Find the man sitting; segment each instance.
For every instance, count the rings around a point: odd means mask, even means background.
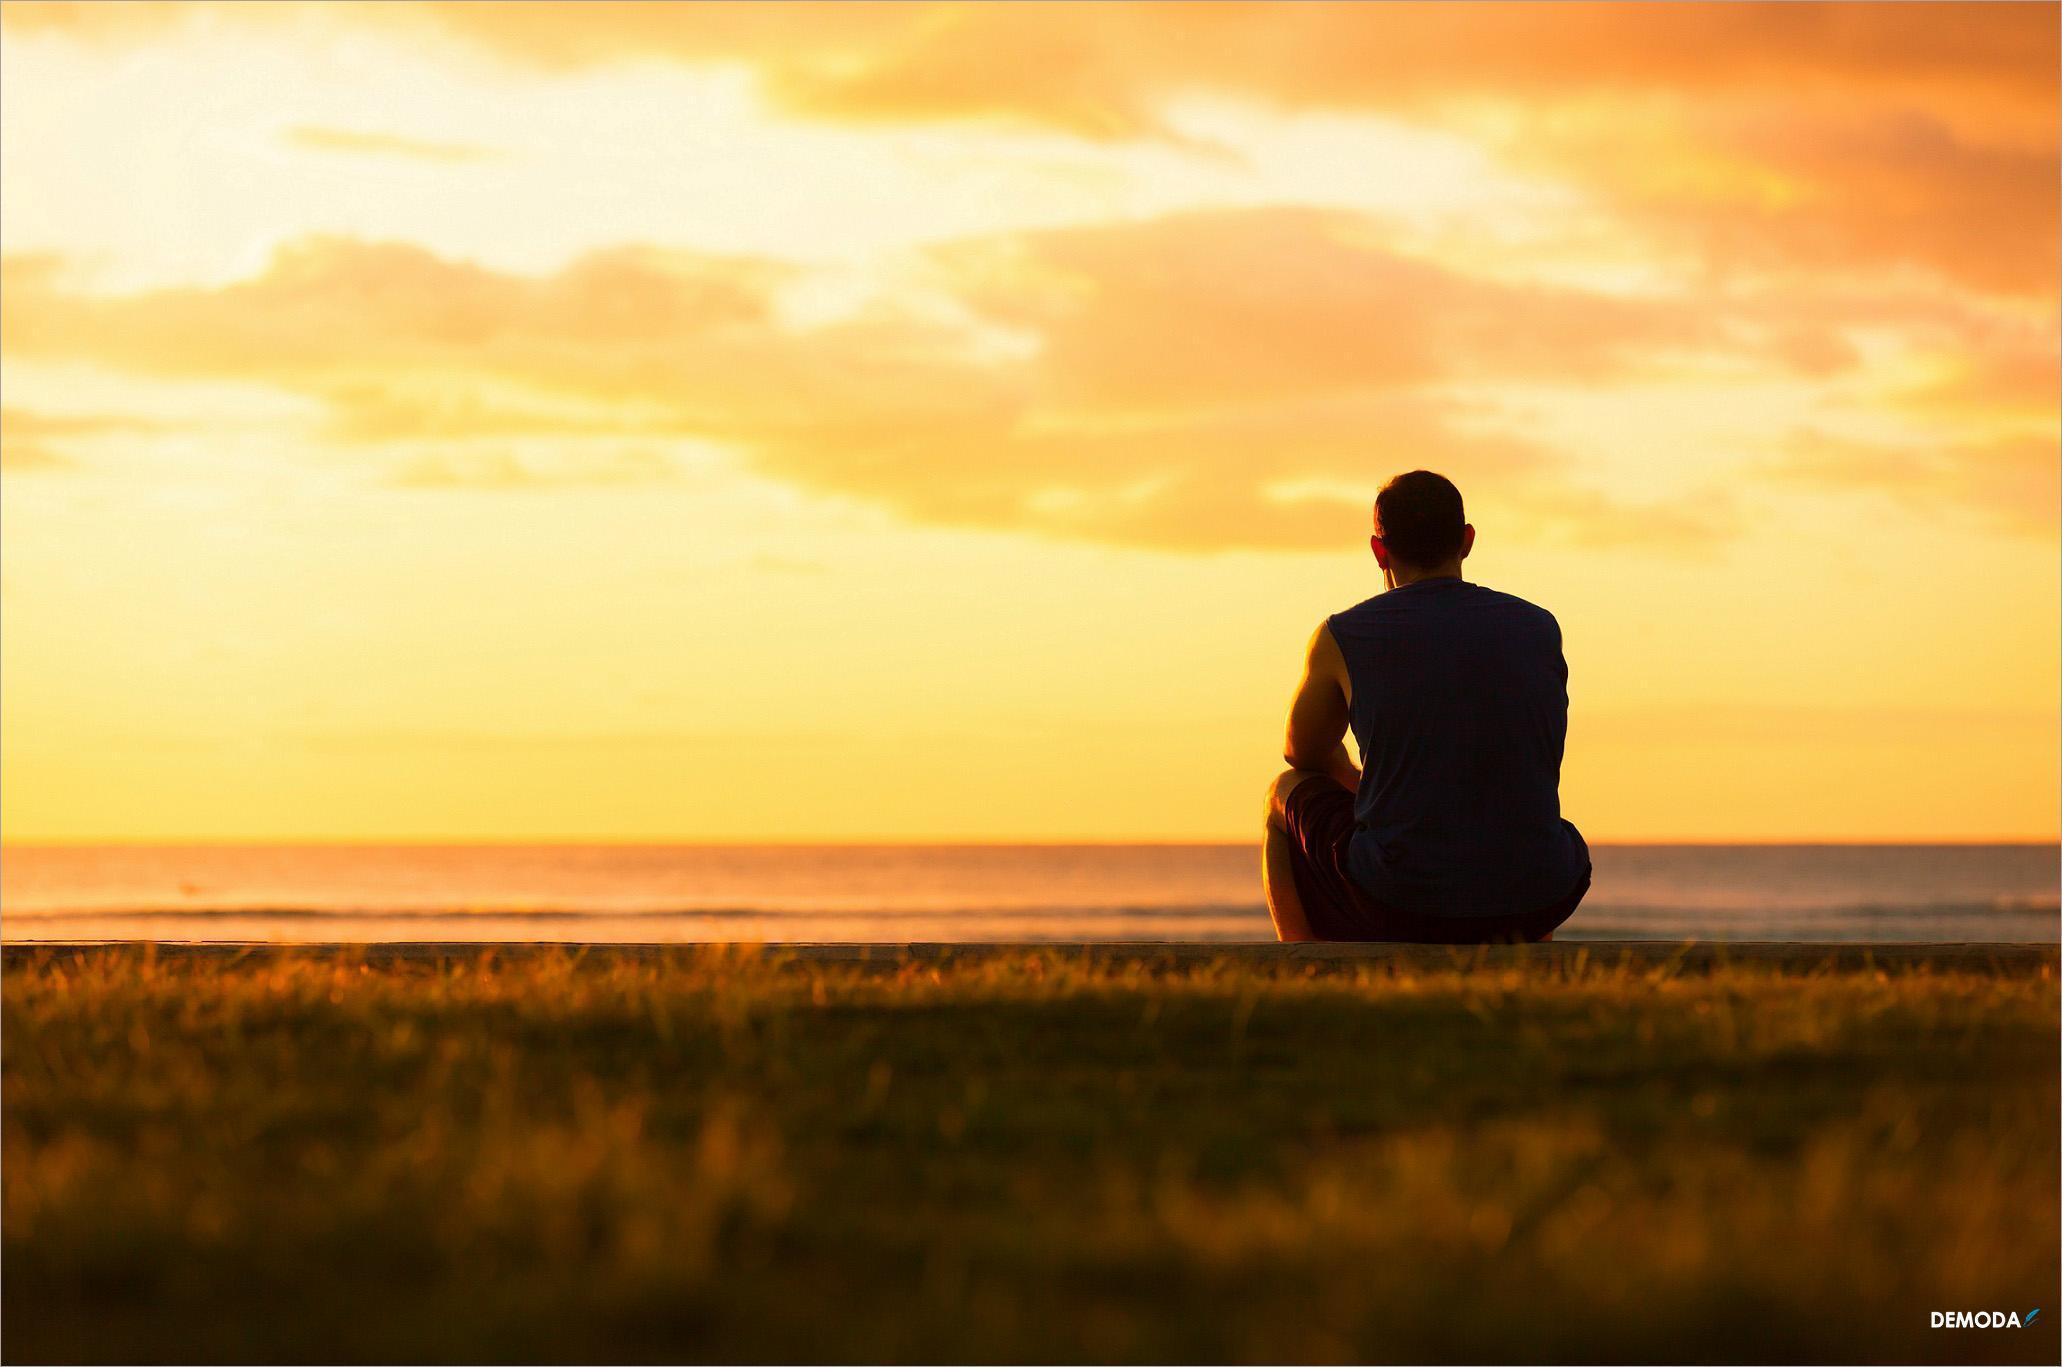
[[[1536,604],[1462,580],[1460,567],[1475,542],[1458,489],[1441,475],[1418,470],[1394,478],[1377,496],[1371,545],[1388,590],[1326,620],[1311,638],[1304,675],[1290,708],[1285,755],[1290,767],[1270,788],[1262,875],[1280,940],[1378,940],[1446,943],[1545,940],[1571,915],[1590,885],[1591,866],[1584,838],[1560,815],[1558,785],[1567,721],[1566,667],[1558,621]],[[1356,770],[1342,743],[1349,725],[1363,761]]]

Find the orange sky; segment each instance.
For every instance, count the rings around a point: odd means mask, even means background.
[[[7,838],[1246,838],[1278,756],[1280,716],[1311,626],[1380,586],[1363,541],[1373,489],[1415,465],[1453,475],[1481,532],[1471,576],[1549,605],[1563,621],[1573,678],[1565,809],[1594,839],[2054,838],[2058,822],[2057,13],[2047,5],[1285,6],[46,5],[0,4],[0,652],[0,820]]]

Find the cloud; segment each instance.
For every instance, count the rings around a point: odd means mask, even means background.
[[[1935,335],[1930,348],[1935,370],[1930,377],[1905,385],[1896,396],[1899,402],[1916,410],[1981,416],[1992,415],[2053,427],[2062,404],[2062,350],[2050,325],[1972,320],[1956,335]]]
[[[1274,207],[1000,235],[941,245],[914,267],[913,290],[945,298],[944,310],[896,293],[823,327],[788,326],[777,303],[799,268],[768,260],[631,247],[595,253],[543,278],[506,274],[402,245],[313,237],[281,250],[261,275],[227,285],[101,296],[66,288],[45,260],[7,266],[0,316],[11,355],[92,363],[149,376],[267,382],[326,404],[332,441],[403,452],[402,482],[438,487],[509,487],[653,477],[638,463],[547,469],[509,453],[508,439],[527,437],[696,438],[728,445],[761,473],[818,491],[873,500],[920,520],[1188,550],[1313,547],[1360,534],[1371,489],[1395,469],[1431,465],[1466,483],[1492,481],[1518,520],[1546,539],[1690,549],[1725,537],[1733,524],[1722,500],[1637,507],[1575,484],[1567,456],[1528,434],[1523,415],[1478,398],[1501,382],[1595,387],[1667,376],[1680,358],[1818,375],[1829,359],[1818,349],[1764,344],[1696,297],[1645,300],[1480,279],[1385,248],[1378,222],[1343,212]],[[1027,342],[1002,352],[982,340],[997,328]]]
[[[6,438],[0,440],[0,470],[10,473],[44,473],[74,469],[78,464],[69,457],[61,455],[39,443]]]
[[[13,305],[0,313],[7,349],[21,355],[70,357],[163,377],[255,378],[330,397],[377,393],[395,382],[508,376],[542,389],[609,397],[666,392],[673,373],[690,367],[697,349],[734,352],[733,340],[766,336],[772,318],[770,286],[789,269],[770,262],[640,248],[599,251],[544,279],[498,273],[407,245],[314,235],[278,249],[263,275],[218,288],[186,287],[116,297],[66,291],[48,260],[6,258],[5,283]]]
[[[0,409],[0,434],[32,440],[52,437],[93,436],[111,433],[144,432],[161,430],[163,424],[155,420],[123,414],[59,414],[11,407]]]
[[[1864,491],[1884,495],[1932,515],[1944,509],[1973,511],[1997,527],[2020,533],[2053,536],[2057,529],[2057,510],[2062,501],[2062,444],[2052,435],[2027,435],[1952,444],[1925,444],[1858,440],[1810,427],[1794,433],[1788,451],[1767,466],[1767,472],[1786,479],[1838,491]]]
[[[340,434],[364,441],[513,435],[542,414],[542,431],[621,430],[631,414],[646,431],[696,434],[744,450],[764,472],[822,490],[879,500],[925,520],[1188,548],[1307,545],[1364,516],[1333,499],[1275,497],[1270,488],[1300,480],[1363,487],[1400,462],[1527,480],[1546,478],[1554,458],[1525,440],[1469,426],[1476,415],[1418,390],[1443,377],[1497,373],[1593,377],[1634,366],[1645,345],[1694,334],[1659,313],[1577,293],[1490,285],[1384,252],[1351,216],[1274,211],[1183,216],[1142,225],[1009,236],[941,251],[932,278],[980,317],[1037,335],[1039,346],[1013,361],[979,356],[953,327],[880,309],[824,328],[794,333],[780,325],[772,297],[789,272],[777,264],[631,249],[597,254],[543,280],[498,274],[401,246],[313,238],[281,252],[263,276],[228,286],[108,297],[63,293],[39,267],[4,296],[6,335],[24,354],[80,359],[156,375],[264,379],[329,402]],[[506,484],[535,474],[493,456],[409,468],[414,482]]]
[[[188,24],[199,12],[150,3],[145,0],[112,0],[104,4],[70,3],[66,0],[17,4],[11,2],[0,7],[0,27],[28,34],[56,33],[77,38],[104,41],[143,41],[158,38]]]
[[[1519,503],[1520,528],[1536,539],[1602,549],[1661,546],[1681,555],[1702,556],[1713,552],[1740,532],[1743,519],[1736,499],[1727,491],[1707,488],[1673,500],[1629,501],[1610,497],[1594,489],[1564,488],[1535,491]]]
[[[0,410],[0,468],[16,473],[47,473],[77,469],[79,464],[71,455],[49,444],[53,439],[61,444],[67,440],[112,434],[162,431],[163,424],[153,420],[119,414],[59,414],[11,407]]]
[[[475,145],[427,140],[388,133],[331,128],[317,125],[298,125],[286,131],[285,138],[290,145],[316,151],[400,157],[447,163],[482,160],[497,155],[493,150]]]
[[[1995,294],[2052,298],[2056,287],[2058,160],[2053,139],[1992,140],[1951,123],[1938,109],[1876,108],[1862,101],[1850,107],[1799,110],[1774,104],[1743,109],[1651,111],[1642,131],[1628,131],[1622,111],[1547,129],[1510,154],[1521,167],[1583,183],[1641,234],[1692,253],[1706,271],[1814,274],[1905,269],[1934,273],[1965,287]]]
[[[627,401],[597,402],[496,382],[485,369],[460,384],[447,372],[423,376],[366,374],[367,367],[350,377],[332,382],[310,381],[313,391],[327,406],[326,436],[343,444],[368,445],[382,442],[616,434],[624,436],[692,435],[692,429],[663,405]]]
[[[770,10],[739,6],[650,7],[638,3],[499,6],[433,2],[387,17],[436,27],[514,60],[560,69],[618,60],[751,61],[777,100],[794,110],[841,118],[999,117],[1113,137],[1154,131],[1161,100],[1185,87],[1240,91],[1303,107],[1394,107],[1454,103],[1490,94],[1530,97],[1683,91],[1701,99],[1727,91],[1956,93],[1983,109],[2024,111],[2054,91],[2054,13],[2002,4],[1820,5],[1763,8],[1711,3],[1664,6],[1488,4],[1458,14],[1442,4],[1276,6],[1267,4],[1065,5],[802,5]]]
[[[1355,213],[1286,208],[1184,213],[1143,225],[1101,225],[1024,234],[940,249],[957,293],[984,316],[1041,334],[1045,342],[1041,367],[1060,399],[1132,407],[1222,400],[1228,391],[1286,397],[1408,385],[1484,372],[1505,378],[1592,379],[1639,370],[1676,348],[1710,342],[1712,330],[1697,314],[1662,304],[1556,288],[1514,286],[1475,278],[1383,247],[1378,225]]]
[[[419,453],[404,459],[387,481],[396,487],[417,489],[526,491],[575,487],[601,487],[671,482],[678,477],[678,467],[662,453],[632,449],[596,455],[584,453],[543,458],[499,450]]]
[[[667,13],[460,5],[426,6],[420,18],[515,59],[561,65],[635,55],[749,62],[771,99],[796,114],[851,121],[972,118],[1049,127],[1096,139],[1181,136],[1165,115],[1171,99],[1196,90],[1244,96],[1292,109],[1364,110],[1457,128],[1482,138],[1511,161],[1590,188],[1641,229],[1673,238],[1717,265],[1794,269],[1917,266],[1980,289],[2053,297],[2057,283],[2057,13],[2051,6],[1903,5],[1436,6],[1006,6],[866,8],[859,13]]]
[[[2062,403],[2062,325],[2053,302],[2002,300],[1906,279],[1872,282],[1825,278],[1761,283],[1748,289],[1714,285],[1702,305],[1732,331],[1735,340],[1782,356],[1800,376],[1856,383],[1886,410],[1925,418],[2053,426]]]
[[[1290,111],[1370,112],[1461,132],[1496,150],[1506,161],[1586,188],[1635,230],[1678,245],[1713,269],[1929,271],[1973,288],[2046,299],[2056,293],[2058,14],[2054,6],[2017,4],[1382,4],[867,5],[434,4],[348,7],[47,5],[12,0],[0,14],[13,30],[148,42],[180,23],[375,25],[413,44],[442,38],[545,73],[651,59],[746,69],[772,105],[794,116],[865,125],[952,120],[1046,129],[1094,140],[1188,140],[1172,110],[1187,95],[1245,98]]]

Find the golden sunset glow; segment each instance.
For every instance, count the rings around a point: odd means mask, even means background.
[[[1376,591],[1367,506],[1388,475],[1424,465],[1458,481],[1480,535],[1469,576],[1549,606],[1561,619],[1573,677],[1564,809],[1593,839],[2054,839],[2058,823],[2057,11],[2050,5],[1283,6],[58,5],[0,5],[0,424],[5,835],[9,839],[1215,839],[1253,836],[1303,644],[1320,618]]]

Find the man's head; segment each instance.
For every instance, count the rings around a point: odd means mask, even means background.
[[[1438,574],[1458,574],[1459,563],[1471,552],[1475,531],[1466,521],[1461,494],[1453,482],[1433,472],[1417,470],[1393,477],[1378,493],[1374,510],[1375,532],[1370,544],[1377,560],[1394,584]]]

